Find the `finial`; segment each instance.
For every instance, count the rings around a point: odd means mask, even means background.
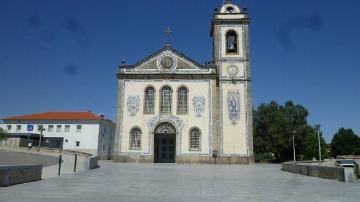
[[[121,66],[125,66],[126,61],[125,60],[123,57],[121,60]]]
[[[232,0],[224,0],[222,5],[227,4],[232,4]]]
[[[172,29],[171,31],[170,27],[168,27],[167,30],[163,31],[165,32],[167,36],[167,40],[166,45],[169,46],[170,46],[170,34],[172,33]]]

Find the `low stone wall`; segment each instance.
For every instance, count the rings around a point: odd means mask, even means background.
[[[211,157],[213,156],[176,156],[176,160],[175,162],[179,164],[247,164],[254,163],[254,158],[252,157],[230,156],[219,156],[216,158]],[[154,157],[151,155],[114,155],[113,161],[116,163],[154,163]]]
[[[0,140],[0,147],[5,147],[18,148],[20,144],[20,138],[8,138],[5,140]]]
[[[295,162],[284,162],[286,163],[282,163],[282,168],[281,170],[293,173],[304,175],[321,178],[328,179],[336,179],[339,181],[345,182],[344,169],[345,168],[339,167],[335,167],[316,165],[308,163]]]
[[[19,165],[15,166],[0,166],[0,187],[8,186],[29,182],[41,180],[42,170],[42,165]]]
[[[178,156],[176,159],[176,163],[183,164],[234,164],[247,164],[254,163],[254,158],[252,157],[232,156],[219,156],[216,158],[211,157],[213,156]]]
[[[98,159],[99,159],[98,156],[93,156],[85,158],[84,167],[85,169],[89,170],[99,168]]]

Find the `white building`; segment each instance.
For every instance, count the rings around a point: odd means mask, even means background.
[[[3,118],[4,123],[0,125],[12,138],[16,138],[20,141],[16,144],[20,146],[26,146],[29,141],[35,146],[39,144],[40,129],[44,128],[41,146],[46,147],[61,148],[65,150],[81,151],[97,155],[104,159],[113,157],[113,146],[115,130],[115,125],[112,121],[105,119],[103,115],[96,115],[90,112],[46,112],[44,113],[25,115]]]
[[[214,13],[210,29],[210,34],[213,40],[213,57],[209,63],[201,64],[186,56],[175,49],[169,44],[140,61],[132,65],[128,65],[124,63],[119,66],[118,79],[118,97],[117,118],[114,161],[118,162],[215,163],[233,164],[253,162],[252,92],[251,85],[249,47],[249,19],[247,11],[227,0]]]

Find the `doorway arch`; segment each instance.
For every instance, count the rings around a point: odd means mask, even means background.
[[[157,163],[175,163],[176,155],[176,129],[174,125],[168,122],[162,122],[155,128],[154,133],[154,162]]]

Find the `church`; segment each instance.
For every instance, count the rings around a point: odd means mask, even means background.
[[[168,43],[164,47],[133,65],[128,65],[122,62],[117,73],[118,83],[118,98],[116,118],[116,130],[114,148],[114,162],[143,163],[196,163],[219,164],[246,164],[254,162],[253,143],[252,97],[249,52],[249,20],[247,9],[242,9],[231,1],[227,0],[215,11],[211,22],[210,35],[213,40],[213,58],[211,62],[200,64],[184,54],[178,51]]]

